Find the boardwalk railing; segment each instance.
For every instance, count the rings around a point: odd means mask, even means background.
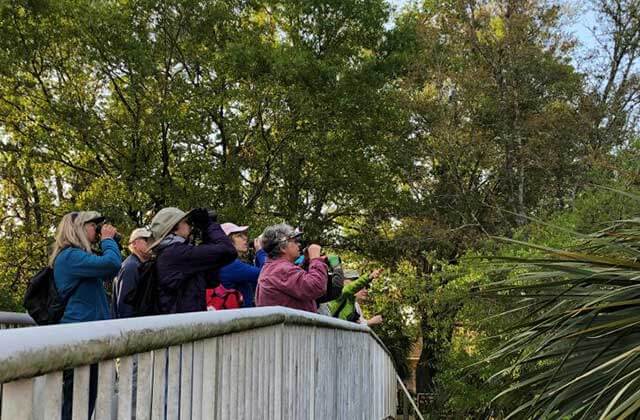
[[[35,323],[31,317],[27,314],[16,313],[10,312],[4,312],[0,311],[0,329],[18,328],[21,327],[35,326]]]
[[[93,398],[90,394],[91,383],[97,381],[94,415],[96,419],[293,419],[382,419],[396,414],[396,375],[392,361],[385,349],[367,327],[305,312],[275,307],[184,314],[16,329],[0,331],[0,416],[1,420],[38,419],[60,419],[63,402],[72,409],[72,419],[88,419]],[[67,390],[63,398],[63,381]],[[71,371],[73,386],[70,390]]]

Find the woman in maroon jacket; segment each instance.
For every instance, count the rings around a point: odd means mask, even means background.
[[[267,227],[262,235],[262,246],[269,256],[259,276],[256,297],[256,306],[281,306],[313,312],[317,311],[316,300],[325,294],[328,280],[328,268],[324,260],[321,256],[321,246],[314,244],[309,246],[308,251],[310,263],[308,272],[293,263],[300,254],[299,233],[286,223]]]
[[[153,219],[150,227],[155,241],[149,246],[157,257],[157,262],[159,309],[161,313],[180,313],[206,310],[205,290],[209,279],[217,269],[234,261],[238,255],[232,242],[225,234],[218,223],[212,220],[205,209],[196,209],[186,213],[179,209],[170,207],[160,210]],[[190,223],[195,224],[203,233],[203,242],[196,246],[188,242],[192,229]]]

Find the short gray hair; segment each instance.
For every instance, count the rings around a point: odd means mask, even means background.
[[[267,227],[262,233],[261,238],[262,247],[270,258],[276,258],[281,255],[282,251],[287,246],[287,240],[295,236],[296,232],[290,225],[283,223]]]

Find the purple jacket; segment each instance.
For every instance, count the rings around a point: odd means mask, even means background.
[[[158,274],[159,310],[163,314],[202,311],[206,310],[205,290],[214,272],[221,267],[230,263],[236,259],[237,255],[236,249],[217,223],[211,223],[205,233],[202,244],[196,246],[191,244],[179,237],[175,236],[166,241],[161,242],[158,246],[157,268]]]
[[[312,260],[307,271],[283,258],[279,258],[274,260],[268,259],[263,267],[258,280],[258,286],[256,294],[256,306],[281,306],[313,312],[317,312],[317,306],[315,300],[325,294],[327,285],[328,268],[321,258]]]

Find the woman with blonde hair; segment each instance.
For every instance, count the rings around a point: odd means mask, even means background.
[[[99,213],[92,211],[72,212],[65,215],[58,226],[55,243],[49,262],[54,271],[55,284],[59,294],[67,303],[64,314],[60,323],[70,323],[110,319],[109,305],[103,281],[114,277],[120,268],[121,260],[119,248],[114,238],[117,232],[111,224],[104,224],[99,235],[96,228],[106,220]],[[92,252],[91,245],[99,241],[103,255],[97,255]]]
[[[65,215],[58,226],[53,250],[48,263],[53,268],[55,285],[59,294],[66,303],[65,311],[60,323],[70,323],[110,319],[110,309],[103,281],[114,277],[120,268],[121,260],[119,248],[114,238],[117,233],[116,228],[109,224],[102,225],[105,219],[98,212],[89,211],[85,212],[72,212]],[[72,419],[73,370],[64,370],[63,375],[63,393],[62,420]],[[90,418],[94,409],[97,392],[98,369],[96,364],[90,366],[89,400],[87,410]],[[91,247],[100,240],[101,255],[94,254]],[[101,226],[100,233],[97,226]]]

